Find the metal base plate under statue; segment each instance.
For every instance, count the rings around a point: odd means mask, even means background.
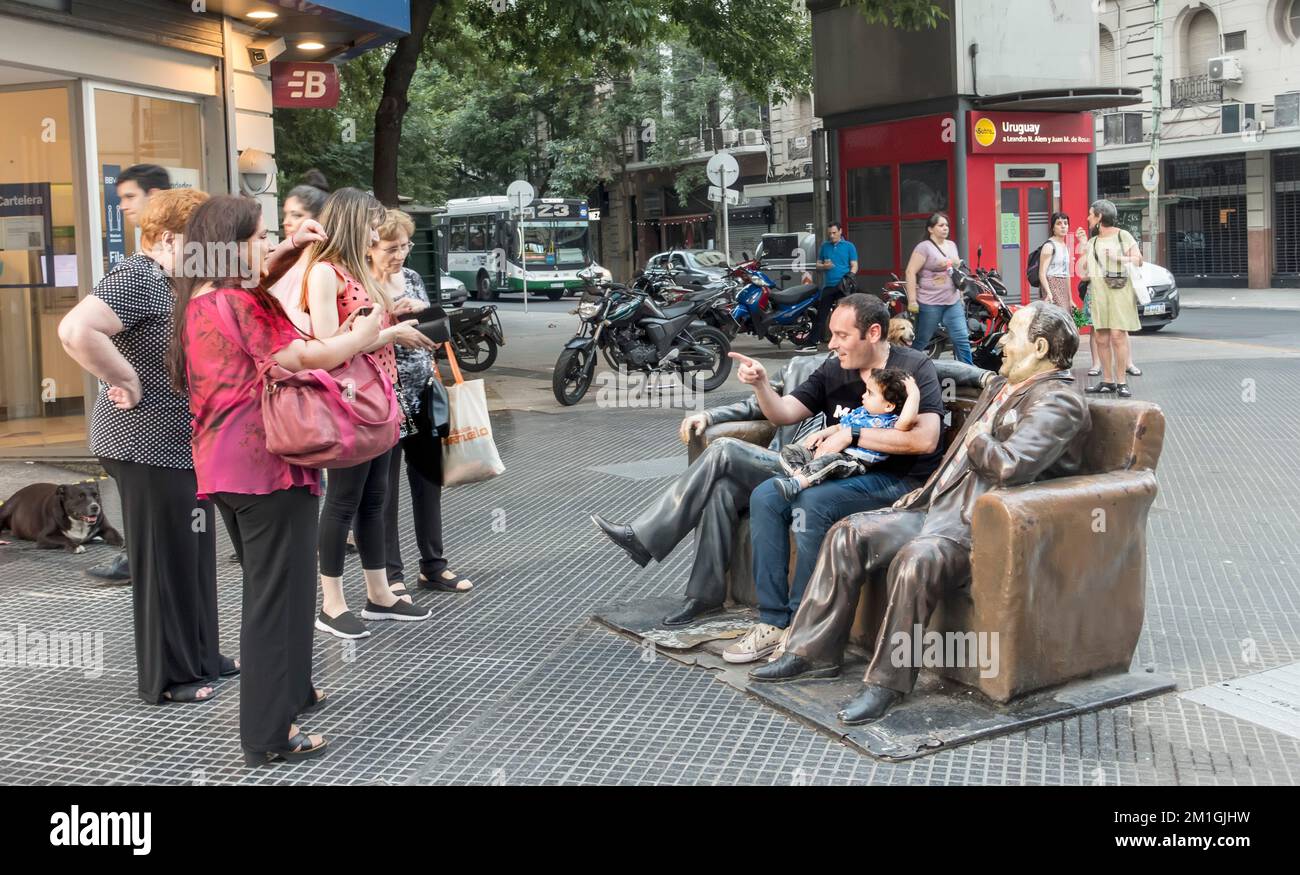
[[[1167,676],[1141,671],[1117,672],[1083,679],[1023,696],[1005,705],[997,704],[973,689],[922,670],[916,689],[875,723],[852,727],[841,724],[836,715],[842,706],[861,691],[868,656],[858,648],[850,646],[839,678],[778,684],[751,683],[749,671],[763,662],[735,666],[722,659],[722,649],[756,621],[756,610],[742,605],[704,617],[687,626],[666,628],[662,619],[682,604],[679,598],[657,598],[617,604],[596,613],[592,619],[676,661],[710,671],[716,679],[751,695],[782,712],[879,760],[905,761],[983,739],[1173,691],[1175,682]]]

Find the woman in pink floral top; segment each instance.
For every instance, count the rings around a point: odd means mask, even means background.
[[[193,419],[193,455],[199,496],[211,496],[237,523],[230,535],[240,542],[244,576],[241,645],[240,735],[247,762],[252,765],[279,759],[298,760],[322,754],[329,744],[322,736],[300,733],[295,717],[322,704],[326,697],[311,682],[312,623],[315,601],[315,562],[319,472],[289,464],[267,451],[260,405],[259,365],[269,358],[290,371],[314,368],[332,369],[373,344],[378,339],[380,313],[356,317],[327,339],[303,339],[278,303],[261,284],[249,289],[249,279],[219,275],[217,264],[206,264],[200,276],[188,275],[178,281],[171,369],[174,383],[188,388]],[[185,231],[186,246],[207,254],[237,244],[240,250],[239,271],[243,277],[260,277],[264,259],[266,231],[258,202],[242,197],[216,196],[196,209]]]

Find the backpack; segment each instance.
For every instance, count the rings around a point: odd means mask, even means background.
[[[1040,259],[1042,248],[1042,244],[1028,256],[1026,267],[1026,280],[1033,288],[1040,288]],[[1052,241],[1049,238],[1043,245]],[[1055,250],[1054,242],[1053,246]]]

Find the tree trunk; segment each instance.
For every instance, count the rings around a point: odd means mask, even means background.
[[[375,196],[386,206],[393,207],[398,206],[398,157],[402,123],[409,106],[408,94],[433,12],[443,0],[411,0],[411,32],[397,42],[395,49],[384,69],[384,88],[375,114],[374,129],[373,184]]]

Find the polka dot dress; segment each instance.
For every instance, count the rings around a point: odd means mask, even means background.
[[[346,320],[356,310],[369,306],[376,306],[361,283],[336,266],[331,264],[337,275],[345,284],[338,295],[338,316],[340,324]],[[390,343],[371,353],[396,384],[398,377],[397,365],[394,345]],[[391,313],[384,313],[381,324],[384,328],[394,325],[395,321]]]
[[[90,420],[90,451],[98,457],[169,468],[192,469],[191,422],[188,396],[173,391],[167,371],[167,351],[171,340],[174,298],[170,282],[156,262],[144,254],[136,254],[118,263],[95,287],[91,294],[105,303],[121,321],[124,330],[111,337],[111,342],[138,374],[143,393],[139,405],[129,410],[119,410],[106,396],[108,386],[101,381]]]

